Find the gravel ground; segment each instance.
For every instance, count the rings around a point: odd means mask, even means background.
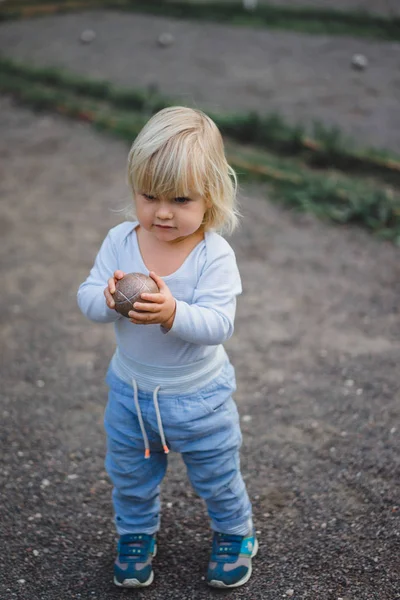
[[[2,242],[2,277],[8,293],[0,312],[2,391],[0,399],[0,538],[4,540],[0,554],[0,600],[110,600],[133,596],[157,600],[199,600],[223,596],[230,599],[395,600],[400,598],[399,552],[400,548],[399,398],[400,322],[398,303],[400,288],[399,250],[355,229],[336,228],[284,211],[266,201],[268,189],[248,186],[241,192],[244,220],[233,240],[243,278],[244,293],[239,302],[236,332],[227,347],[238,374],[237,400],[244,434],[242,461],[261,542],[260,553],[254,561],[254,575],[246,588],[222,594],[208,589],[203,580],[210,544],[205,510],[188,485],[181,459],[173,454],[163,490],[163,520],[154,586],[143,592],[114,590],[111,579],[115,540],[111,511],[110,485],[103,467],[104,441],[102,418],[107,395],[103,376],[114,347],[112,327],[92,324],[81,316],[75,302],[76,289],[86,275],[105,232],[122,218],[118,211],[130,202],[125,182],[126,146],[83,125],[50,115],[36,114],[0,99],[0,231]],[[126,85],[158,84],[161,90],[185,101],[219,110],[251,108],[265,111],[277,107],[294,120],[317,117],[340,125],[362,142],[398,149],[400,45],[265,32],[180,22],[112,13],[90,13],[1,24],[0,52],[40,64],[54,64]],[[348,61],[354,51],[366,52],[372,67],[361,75],[349,70]],[[156,46],[157,35],[167,29],[176,35],[177,44],[163,51]],[[77,42],[80,32],[90,26],[98,32],[95,43],[84,47]]]
[[[335,0],[333,8],[344,11],[349,10],[355,10],[366,11],[387,16],[400,15],[400,7],[397,0]],[[265,0],[268,2],[279,5],[287,5],[300,7],[304,7],[306,5],[321,8],[326,8],[327,4],[326,0]]]
[[[387,16],[398,15],[400,14],[400,6],[397,0],[335,0],[334,5],[329,6],[329,8],[334,8],[338,10],[349,11],[354,11],[358,10]],[[258,0],[258,4],[274,4],[279,6],[308,7],[315,7],[323,9],[327,8],[327,0]],[[233,1],[231,0],[225,0],[228,3]],[[204,0],[205,3],[210,1],[208,0]],[[199,2],[202,0],[195,0]]]
[[[6,284],[0,314],[1,365],[2,369],[0,475],[0,599],[5,600],[107,600],[134,597],[158,600],[228,599],[275,600],[282,598],[317,600],[390,600],[400,599],[399,372],[399,250],[358,230],[331,227],[281,209],[266,201],[267,189],[246,187],[241,193],[244,217],[240,231],[232,238],[243,277],[244,293],[239,302],[236,333],[226,346],[238,373],[238,402],[244,437],[242,460],[261,544],[252,579],[245,588],[225,593],[209,590],[203,581],[211,540],[203,505],[190,490],[180,457],[173,455],[163,489],[163,519],[154,585],[146,591],[131,592],[114,589],[111,578],[115,539],[111,512],[110,485],[103,468],[104,442],[102,417],[107,395],[103,377],[114,347],[112,327],[88,323],[77,310],[75,295],[108,228],[122,219],[117,211],[130,201],[125,182],[126,145],[94,132],[89,126],[16,107],[4,97],[0,105],[0,194],[0,228],[2,243],[2,280]]]
[[[114,12],[98,12],[50,16],[26,21],[5,22],[0,25],[0,53],[42,65],[58,65],[82,74],[109,79],[116,84],[140,87],[156,86],[164,93],[184,103],[218,111],[252,109],[264,113],[278,109],[291,123],[300,122],[311,127],[315,119],[330,125],[339,126],[343,132],[363,145],[388,148],[400,153],[400,44],[333,36],[305,36],[300,34],[233,27]],[[354,53],[366,54],[370,65],[364,72],[356,72],[349,66]],[[161,32],[171,32],[177,41],[169,48],[160,48],[156,43]],[[94,29],[98,37],[92,44],[84,45],[79,42],[80,33],[86,29]]]

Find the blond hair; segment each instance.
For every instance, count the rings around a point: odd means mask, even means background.
[[[128,179],[134,193],[145,193],[157,196],[168,195],[176,197],[187,196],[194,192],[200,194],[208,203],[203,223],[205,231],[211,229],[231,233],[237,225],[239,214],[236,205],[237,182],[235,173],[226,160],[223,141],[219,130],[211,118],[199,110],[177,106],[163,109],[154,115],[141,130],[133,144],[128,157]]]

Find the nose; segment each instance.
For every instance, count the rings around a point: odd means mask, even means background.
[[[157,209],[156,213],[156,217],[162,220],[168,220],[173,218],[173,215],[170,204],[164,201],[161,201],[158,206]]]

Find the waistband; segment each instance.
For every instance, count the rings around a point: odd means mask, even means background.
[[[161,392],[176,394],[193,392],[205,386],[218,376],[228,358],[224,346],[218,345],[213,353],[203,359],[184,365],[170,366],[166,367],[155,365],[148,365],[137,362],[128,357],[117,348],[111,360],[111,366],[116,376],[129,385],[132,385],[133,378],[144,392],[153,392],[157,385]]]

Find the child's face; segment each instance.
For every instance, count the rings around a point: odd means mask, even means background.
[[[146,230],[150,232],[160,241],[171,242],[179,238],[185,238],[194,234],[201,227],[205,213],[208,207],[207,201],[200,194],[192,193],[186,197],[155,197],[142,192],[135,194],[136,215],[141,226]]]

